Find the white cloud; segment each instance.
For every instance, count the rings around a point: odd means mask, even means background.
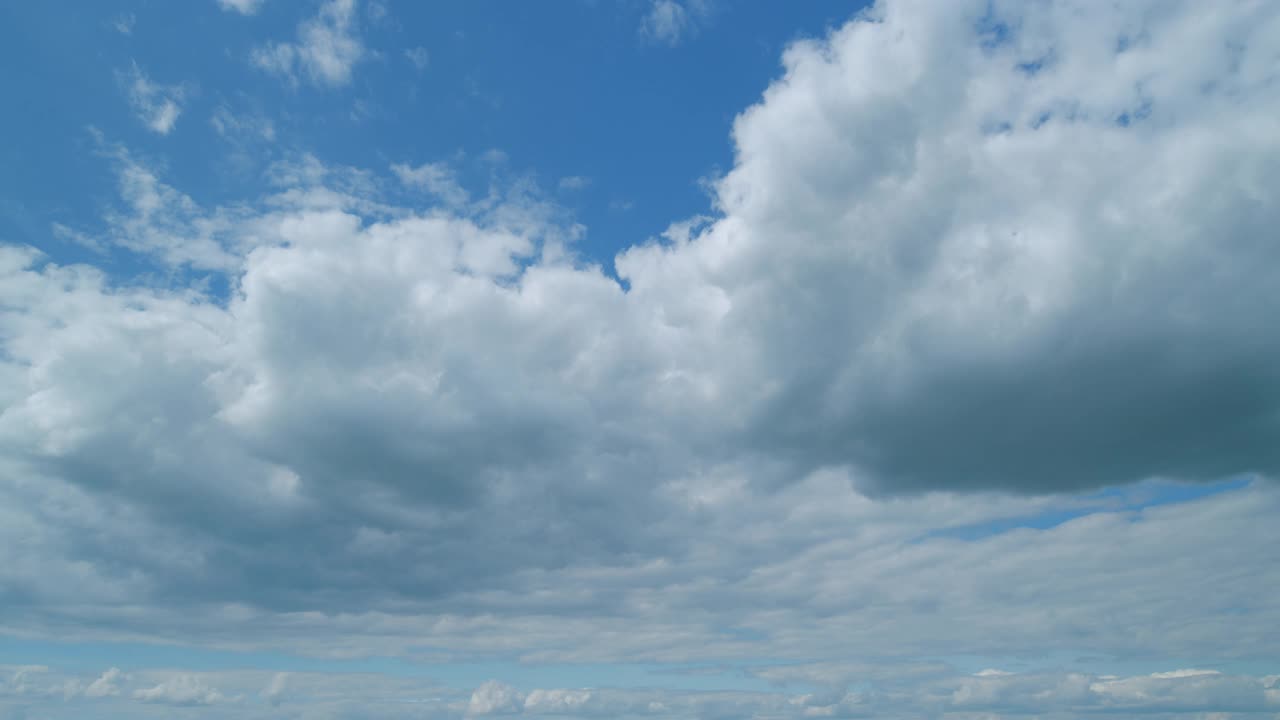
[[[225,11],[233,11],[243,15],[253,15],[260,9],[264,0],[217,0],[220,7]]]
[[[710,14],[710,5],[708,0],[652,0],[641,24],[641,34],[650,40],[667,45],[674,46],[696,33],[701,25]]]
[[[117,80],[126,93],[127,98],[138,119],[154,132],[165,136],[172,131],[182,111],[181,104],[184,100],[186,91],[183,85],[164,85],[151,81],[135,62],[129,71],[116,73]]]
[[[1226,674],[1160,679],[1142,675],[1110,678],[1088,673],[1050,672],[983,678],[966,677],[949,670],[926,676],[891,679],[855,690],[833,687],[794,692],[781,688],[752,691],[679,690],[652,686],[639,688],[537,688],[524,693],[499,681],[487,681],[471,691],[380,673],[290,673],[289,708],[242,702],[244,696],[281,675],[263,671],[188,672],[181,670],[140,670],[136,674],[149,678],[130,697],[63,692],[67,685],[83,685],[84,679],[52,668],[16,670],[22,677],[22,695],[13,695],[13,684],[0,680],[0,709],[6,697],[39,703],[40,716],[58,720],[81,717],[132,718],[148,710],[137,702],[180,706],[192,717],[243,717],[266,720],[286,712],[289,717],[401,718],[410,706],[414,717],[434,719],[515,715],[567,718],[635,718],[648,717],[699,718],[765,717],[787,720],[816,717],[905,719],[926,716],[961,717],[1080,717],[1125,718],[1153,716],[1188,720],[1216,712],[1268,717],[1280,708],[1276,677]],[[14,675],[13,667],[0,666],[0,677]],[[216,685],[227,692],[209,690]]]
[[[252,55],[252,61],[259,67],[282,76],[296,83],[302,75],[315,86],[335,88],[350,84],[353,69],[367,54],[356,27],[355,0],[328,0],[321,8],[317,16],[302,23],[298,28],[296,43],[275,43],[256,49]]]
[[[416,167],[403,164],[395,164],[391,166],[392,173],[407,187],[423,189],[437,197],[448,206],[459,207],[468,203],[469,195],[459,184],[453,169],[443,163],[425,163]]]
[[[246,113],[236,113],[224,104],[216,108],[210,119],[210,124],[220,136],[233,141],[256,140],[271,142],[276,139],[276,131],[274,122],[268,117],[262,114]]]
[[[105,240],[74,230],[60,231],[78,233],[72,237],[90,247],[111,245],[160,258],[167,264],[175,266],[187,265],[201,269],[227,269],[233,266],[239,253],[254,243],[252,226],[241,223],[242,214],[233,209],[206,212],[190,197],[161,181],[151,169],[138,162],[123,148],[109,147],[104,150],[117,166],[118,191],[124,206],[106,212],[107,229]]]
[[[520,713],[524,702],[524,696],[512,687],[494,680],[490,680],[477,687],[472,694],[467,706],[466,715],[471,716]]]
[[[272,676],[271,680],[265,689],[263,690],[262,695],[267,701],[273,705],[277,705],[281,703],[286,696],[289,677],[291,673],[279,672]]]
[[[117,668],[114,667],[109,669],[96,679],[84,690],[84,694],[88,697],[100,697],[115,696],[120,694],[119,682],[125,675]]]
[[[0,688],[7,695],[24,695],[31,694],[37,689],[41,677],[49,673],[50,667],[43,665],[0,665],[0,670],[8,675],[6,682]]]
[[[1255,6],[1148,14],[1131,2],[1085,20],[1053,5],[954,3],[928,10],[891,1],[822,42],[801,42],[785,53],[786,74],[735,122],[736,165],[715,187],[722,218],[685,246],[632,248],[617,263],[634,292],[672,314],[701,289],[720,297],[719,342],[736,348],[735,372],[715,372],[757,441],[811,458],[860,466],[880,488],[998,485],[1049,488],[1095,485],[1159,474],[1190,478],[1277,467],[1280,457],[1269,450],[1277,381],[1256,342],[1267,334],[1263,310],[1275,300],[1269,247],[1256,238],[1280,210],[1257,191],[1269,183],[1277,153],[1261,61],[1273,42],[1259,31],[1277,20]],[[983,22],[1021,29],[992,47]],[[1228,430],[1206,446],[1201,421]],[[1145,37],[1140,47],[1117,52],[1120,36]],[[1093,391],[1061,397],[1063,387],[1089,387]],[[1040,71],[1019,69],[1051,54]],[[1202,278],[1206,264],[1221,271]]]
[[[567,176],[560,179],[558,186],[561,191],[576,191],[584,189],[591,184],[591,179],[583,176]]]
[[[112,22],[112,27],[118,32],[123,35],[132,35],[133,29],[136,24],[136,16],[131,13],[127,13],[117,16]]]
[[[700,717],[856,715],[893,700],[909,718],[940,711],[1023,714],[1038,703],[1066,713],[1273,711],[1276,689],[1264,679],[1187,672],[1110,678],[1069,658],[1193,658],[1195,667],[1270,659],[1278,642],[1277,564],[1257,548],[1280,544],[1280,495],[1272,479],[1191,502],[1126,512],[1123,498],[1059,494],[1164,475],[1206,482],[1247,470],[1275,476],[1278,391],[1273,184],[1280,148],[1269,76],[1280,13],[1268,5],[1125,3],[1078,18],[1058,4],[955,2],[920,5],[888,1],[866,18],[787,51],[783,76],[734,125],[735,167],[715,183],[713,211],[617,258],[619,280],[573,256],[579,229],[524,180],[473,201],[445,165],[393,165],[389,175],[332,166],[306,155],[269,169],[270,194],[207,208],[124,151],[113,151],[123,204],[107,215],[101,246],[126,249],[168,271],[212,271],[230,288],[222,294],[53,264],[24,248],[0,253],[0,585],[38,601],[11,608],[0,629],[290,650],[320,655],[428,653],[445,660],[702,663],[742,657],[779,660],[753,678],[822,683],[823,692],[611,695],[605,689],[519,691],[496,682],[446,700],[454,712],[668,712]],[[247,689],[196,676],[139,680],[122,699],[262,695],[264,676]],[[1059,649],[1068,668],[1025,672],[1007,661],[1041,655]],[[918,660],[963,655],[982,659],[963,673]],[[396,203],[395,181],[435,196]],[[312,680],[289,676],[290,703]]]
[[[135,690],[132,697],[142,702],[178,705],[210,705],[233,701],[217,690],[208,686],[200,677],[190,674],[177,674],[152,687]]]
[[[422,47],[415,47],[404,50],[404,56],[417,70],[421,71],[426,69],[429,65],[430,61],[430,57],[426,48]]]

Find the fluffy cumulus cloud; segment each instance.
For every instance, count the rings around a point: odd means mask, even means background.
[[[357,6],[356,0],[329,0],[320,7],[317,16],[299,24],[296,41],[272,43],[254,50],[250,58],[254,64],[295,84],[304,79],[317,87],[334,88],[350,84],[354,67],[368,55],[358,31],[356,14]],[[244,4],[239,0],[233,4]]]
[[[1060,3],[953,3],[925,12],[911,3],[887,3],[821,42],[797,44],[786,55],[786,74],[735,125],[738,165],[716,185],[721,218],[686,243],[633,250],[620,259],[619,271],[658,305],[671,302],[676,284],[711,288],[725,309],[714,330],[740,347],[743,430],[760,445],[805,462],[851,463],[879,490],[985,486],[1037,491],[1113,483],[1155,474],[1199,480],[1248,469],[1274,471],[1276,420],[1275,336],[1265,320],[1277,302],[1267,229],[1277,210],[1262,191],[1276,166],[1269,31],[1277,21],[1265,7],[1233,3],[1211,12],[1162,4],[1158,12],[1136,3],[1081,14]]]
[[[713,184],[713,208],[600,267],[579,260],[573,246],[583,230],[527,178],[469,192],[448,164],[396,164],[387,172],[338,167],[306,155],[270,168],[271,193],[213,207],[198,202],[130,152],[102,144],[119,177],[120,202],[84,242],[156,269],[133,282],[13,246],[0,250],[0,631],[185,642],[233,649],[280,648],[320,655],[425,654],[432,659],[702,663],[754,657],[778,661],[741,672],[795,691],[696,693],[486,685],[464,690],[385,689],[446,716],[508,714],[687,717],[822,717],[1112,713],[1277,712],[1274,677],[1193,672],[1112,676],[1086,668],[967,674],[936,658],[1065,656],[1248,663],[1275,659],[1280,567],[1258,550],[1279,543],[1280,356],[1276,182],[1280,179],[1280,101],[1275,92],[1280,14],[1270,3],[1127,2],[1080,9],[1072,2],[887,0],[824,37],[791,46],[780,78],[734,123],[735,165]],[[304,675],[231,678],[190,673],[64,678],[18,669],[5,687],[11,696],[57,686],[83,702],[185,704],[248,713],[325,695],[323,682]],[[322,85],[343,85],[362,54],[351,3],[334,0],[289,43],[262,49],[259,64]],[[1231,490],[1192,502],[1135,509],[1160,482],[1216,482],[1248,472]]]

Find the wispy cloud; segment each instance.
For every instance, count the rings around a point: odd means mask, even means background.
[[[173,130],[182,111],[181,105],[187,93],[184,84],[166,85],[152,81],[135,61],[128,70],[116,72],[117,81],[123,89],[130,105],[138,119],[152,131],[162,135],[167,135]]]
[[[587,188],[591,183],[591,178],[583,176],[567,176],[560,179],[558,183],[558,188],[563,191],[575,191]]]
[[[230,11],[237,12],[243,15],[254,15],[259,9],[265,0],[217,0],[220,7],[225,11]]]
[[[245,112],[237,113],[226,105],[220,105],[214,112],[210,119],[210,124],[219,135],[233,141],[261,140],[270,142],[275,140],[276,136],[275,124],[270,118],[260,113]]]
[[[118,16],[112,21],[112,27],[118,32],[123,35],[131,35],[136,22],[136,16],[132,13],[126,13]]]
[[[317,16],[299,24],[296,41],[269,44],[254,50],[251,55],[253,63],[296,84],[301,79],[305,79],[315,86],[333,88],[350,84],[353,69],[366,55],[366,50],[358,33],[355,15],[356,0],[329,0],[321,8]]]
[[[404,57],[411,63],[413,67],[420,71],[425,70],[428,66],[430,61],[430,57],[426,48],[422,47],[416,47],[404,50]]]
[[[653,0],[642,22],[640,30],[642,36],[657,43],[675,46],[695,34],[710,15],[710,0]]]

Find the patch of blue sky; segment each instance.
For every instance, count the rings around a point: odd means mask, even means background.
[[[36,2],[0,7],[0,73],[12,111],[0,116],[0,134],[27,142],[2,144],[0,160],[8,170],[0,179],[0,240],[37,246],[58,263],[101,261],[92,251],[49,232],[53,222],[93,234],[103,210],[117,203],[115,173],[87,128],[96,128],[107,143],[119,143],[205,207],[251,201],[270,191],[263,171],[270,162],[309,153],[329,163],[386,172],[392,163],[459,162],[466,185],[485,181],[467,161],[498,149],[513,172],[528,173],[588,230],[577,251],[608,269],[616,252],[659,234],[669,223],[708,211],[709,201],[701,181],[732,165],[731,125],[738,112],[757,100],[770,79],[780,74],[779,51],[798,36],[817,36],[858,9],[846,2],[822,1],[798,5],[755,3],[715,6],[701,30],[674,47],[646,40],[638,30],[646,6],[626,3],[389,3],[384,14],[362,4],[355,22],[367,55],[355,65],[350,84],[329,88],[289,82],[251,63],[254,49],[295,39],[297,25],[315,13],[316,3],[264,3],[252,18],[220,10],[216,3],[85,3],[56,8]],[[180,113],[170,133],[159,135],[138,119],[120,79],[135,66],[153,83],[181,88]],[[271,124],[273,137],[223,137],[213,119],[220,113]],[[145,258],[125,255],[109,265],[123,276],[147,271]],[[119,18],[133,19],[122,33]]]
[[[944,538],[973,541],[1021,529],[1047,530],[1072,520],[1100,512],[1136,512],[1148,508],[1197,500],[1223,493],[1242,490],[1256,480],[1252,476],[1241,475],[1211,483],[1186,483],[1154,479],[1132,485],[1105,489],[1072,497],[1068,503],[1052,507],[1034,515],[1018,516],[975,524],[934,530],[918,539]]]

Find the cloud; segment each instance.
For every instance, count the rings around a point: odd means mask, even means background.
[[[120,695],[120,690],[118,683],[125,675],[117,668],[113,667],[104,672],[101,676],[96,679],[84,690],[84,694],[88,697],[102,697]]]
[[[429,66],[430,58],[427,48],[421,47],[416,47],[404,50],[404,57],[419,71],[425,70]]]
[[[208,686],[197,676],[189,674],[178,674],[152,687],[139,689],[133,692],[133,698],[146,703],[159,703],[182,706],[203,705],[212,705],[232,701],[217,690]]]
[[[641,35],[657,43],[675,46],[696,33],[701,25],[710,14],[710,0],[652,0],[640,28]]]
[[[461,206],[468,202],[470,195],[459,185],[452,168],[442,163],[426,163],[416,167],[403,164],[395,164],[391,166],[392,173],[406,186],[423,189],[442,200],[448,206]]]
[[[1268,593],[1280,571],[1262,549],[1278,543],[1277,422],[1275,205],[1269,193],[1280,152],[1269,76],[1278,13],[1268,5],[1120,4],[1081,20],[1055,4],[959,2],[921,6],[889,1],[825,37],[791,46],[780,78],[734,123],[735,166],[713,184],[713,208],[600,268],[575,254],[582,230],[528,178],[506,178],[485,196],[464,192],[448,165],[393,163],[389,173],[334,166],[306,154],[271,166],[266,193],[207,207],[120,147],[103,150],[118,172],[120,200],[88,238],[154,271],[134,279],[84,265],[61,266],[25,247],[0,250],[0,585],[16,597],[2,629],[105,640],[143,639],[321,655],[422,655],[441,661],[721,663],[734,658],[772,658],[788,668],[755,669],[762,681],[823,681],[823,692],[613,696],[600,689],[526,691],[495,683],[447,700],[462,711],[682,713],[697,717],[858,715],[893,699],[906,715],[1021,712],[1041,696],[1064,710],[1123,713],[1145,703],[1169,712],[1272,707],[1270,681],[1203,675],[1105,677],[1091,666],[1022,671],[1001,661],[1027,657],[1194,658],[1197,666],[1272,659],[1280,620]],[[261,696],[266,676],[244,689],[196,676],[139,680],[116,700]],[[944,673],[919,659],[962,656],[1012,675]],[[1138,509],[1137,491],[1203,499]],[[1166,478],[1213,483],[1249,471],[1264,478],[1191,490]],[[290,703],[309,681],[289,676]]]
[[[494,680],[490,680],[477,687],[472,694],[467,706],[466,715],[471,716],[520,713],[523,706],[524,696],[512,687]]]
[[[256,14],[261,7],[263,0],[217,0],[220,7],[225,11],[233,11],[243,15],[251,15]]]
[[[182,111],[181,104],[185,97],[186,91],[183,85],[164,85],[152,82],[135,62],[127,72],[116,72],[117,81],[126,93],[127,98],[137,118],[152,131],[161,135],[167,135],[172,131]]]
[[[224,104],[216,108],[210,119],[210,124],[219,135],[234,142],[258,140],[272,142],[276,139],[276,129],[273,121],[264,115],[247,113],[237,114]]]
[[[262,696],[272,705],[278,705],[286,698],[288,681],[290,674],[285,672],[281,672],[274,675],[267,686],[262,692]]]
[[[577,191],[587,188],[591,183],[591,179],[583,176],[567,176],[560,179],[558,183],[558,188],[562,191]]]
[[[714,186],[721,218],[686,246],[633,248],[617,264],[636,294],[677,312],[676,287],[703,289],[721,299],[721,346],[734,346],[742,384],[722,378],[755,445],[812,464],[854,464],[879,491],[991,487],[1037,492],[1120,483],[1152,475],[1202,480],[1245,470],[1276,471],[1277,378],[1266,317],[1275,300],[1270,246],[1261,239],[1279,209],[1257,190],[1269,184],[1276,156],[1261,58],[1272,42],[1257,32],[1275,19],[1242,6],[1201,16],[1192,10],[1147,15],[1134,3],[1084,19],[1045,5],[956,3],[924,13],[906,3],[884,3],[824,41],[798,42],[785,53],[785,74],[735,124],[736,166]],[[1125,49],[1121,38],[1144,38]]]
[[[273,43],[254,50],[251,57],[254,64],[263,69],[286,78],[294,84],[303,76],[314,86],[332,88],[344,86],[350,83],[353,69],[367,54],[356,27],[355,12],[356,0],[329,0],[321,7],[317,16],[298,25],[296,43]]]
[[[470,716],[524,713],[560,717],[640,717],[658,715],[665,717],[907,718],[941,714],[958,717],[1063,716],[1133,717],[1150,713],[1173,713],[1172,717],[1190,717],[1192,713],[1214,712],[1267,713],[1280,708],[1275,677],[1210,674],[1161,678],[1156,675],[1108,679],[1090,674],[1056,672],[967,677],[951,673],[903,683],[892,683],[880,689],[832,689],[793,694],[778,692],[684,692],[658,689],[636,690],[603,689],[599,690],[536,689],[525,694],[494,680],[477,687],[467,708]],[[1133,688],[1133,694],[1119,697],[1112,687]]]
[[[1156,674],[1119,677],[1067,672],[1017,673],[987,678],[963,675],[951,669],[928,676],[861,684],[860,690],[837,687],[794,692],[783,689],[748,691],[683,690],[657,687],[623,688],[535,688],[526,692],[492,679],[471,690],[437,685],[419,679],[372,673],[290,673],[291,693],[289,709],[237,701],[274,674],[264,671],[191,672],[180,670],[139,670],[140,675],[161,679],[168,689],[153,698],[108,696],[64,695],[63,686],[83,683],[83,678],[43,666],[38,672],[26,671],[22,696],[6,695],[8,686],[0,681],[0,708],[5,697],[54,700],[38,705],[42,716],[55,719],[82,717],[131,718],[147,712],[146,704],[181,706],[194,717],[244,717],[264,720],[278,716],[389,718],[403,717],[408,706],[414,716],[433,719],[517,715],[564,718],[618,718],[628,720],[646,717],[699,718],[768,717],[784,720],[818,717],[907,719],[935,714],[950,717],[1024,716],[1129,718],[1153,715],[1166,718],[1202,718],[1201,713],[1267,714],[1280,707],[1276,676],[1218,674],[1161,678]],[[226,688],[235,696],[207,703],[213,685]],[[1117,696],[1112,686],[1134,688],[1131,695]]]
[[[118,15],[111,23],[112,28],[121,34],[127,36],[132,35],[133,29],[136,23],[136,16],[131,13]]]
[[[101,234],[89,233],[59,225],[52,227],[57,235],[95,250],[114,247],[157,258],[167,265],[224,270],[236,265],[238,254],[254,242],[252,225],[241,223],[244,215],[233,208],[207,212],[190,197],[160,180],[152,169],[139,162],[123,147],[106,145],[96,136],[104,155],[115,164],[120,205],[107,211],[104,217],[106,228]]]

